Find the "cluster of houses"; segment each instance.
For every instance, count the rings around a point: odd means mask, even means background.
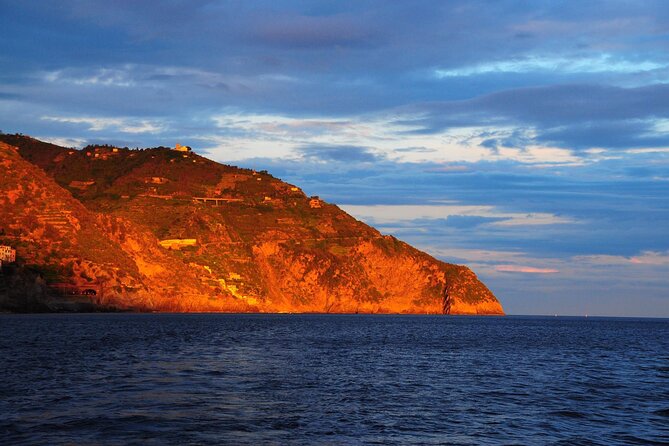
[[[115,147],[105,146],[101,146],[85,150],[86,156],[91,157],[97,159],[107,160],[110,156],[114,156],[119,154],[119,148]],[[67,154],[72,154],[76,152],[71,151]]]
[[[4,245],[0,245],[0,266],[2,266],[3,262],[8,263],[12,263],[16,261],[16,251],[9,246]]]
[[[86,148],[85,153],[87,157],[106,160],[111,156],[117,155],[120,153],[120,149],[116,147],[106,146],[97,146],[99,147]],[[174,150],[180,152],[191,152],[192,150],[190,146],[181,145],[177,143],[173,149]],[[68,151],[68,155],[71,155],[77,152],[73,151]]]

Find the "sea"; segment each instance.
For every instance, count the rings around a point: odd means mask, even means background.
[[[669,319],[534,317],[478,317],[383,315],[136,314],[55,314],[47,315],[0,315],[0,445],[370,445],[669,445]]]

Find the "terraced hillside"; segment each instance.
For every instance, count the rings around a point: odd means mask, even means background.
[[[129,257],[128,264],[117,271],[136,271],[134,277],[141,292],[129,288],[105,303],[122,308],[130,307],[155,310],[200,311],[342,312],[394,312],[472,314],[502,314],[501,304],[468,268],[441,262],[390,236],[386,236],[316,197],[307,197],[297,186],[285,183],[268,174],[216,163],[191,152],[181,152],[166,148],[135,150],[106,146],[88,147],[82,150],[67,149],[19,135],[1,135],[0,140],[16,148],[26,164],[37,170],[67,197],[58,209],[44,208],[35,214],[36,224],[50,230],[49,239],[73,237],[90,250],[100,242],[93,236],[82,236],[87,228],[62,233],[72,215],[83,211],[106,240],[117,242],[118,258]],[[149,272],[157,264],[165,272],[178,271],[183,280],[176,284]],[[39,269],[44,261],[19,245],[19,256]],[[119,233],[135,234],[132,242],[123,241]],[[14,209],[11,218],[23,218],[23,211]],[[57,281],[68,281],[68,275],[62,271]],[[78,258],[88,259],[91,255],[82,251]]]

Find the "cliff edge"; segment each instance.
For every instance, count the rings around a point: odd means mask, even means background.
[[[0,308],[11,311],[70,311],[85,310],[275,312],[486,314],[503,314],[502,305],[468,267],[444,263],[351,217],[336,206],[306,195],[298,188],[268,174],[216,163],[181,147],[179,151],[165,147],[137,150],[107,146],[90,146],[80,150],[64,148],[21,135],[0,135],[0,242],[17,250],[17,263],[3,266],[0,278]]]

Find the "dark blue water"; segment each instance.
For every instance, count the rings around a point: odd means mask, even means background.
[[[457,444],[563,444],[567,445],[662,444],[669,443],[669,320],[445,317],[424,316],[226,315],[6,315],[0,316],[0,444]]]

